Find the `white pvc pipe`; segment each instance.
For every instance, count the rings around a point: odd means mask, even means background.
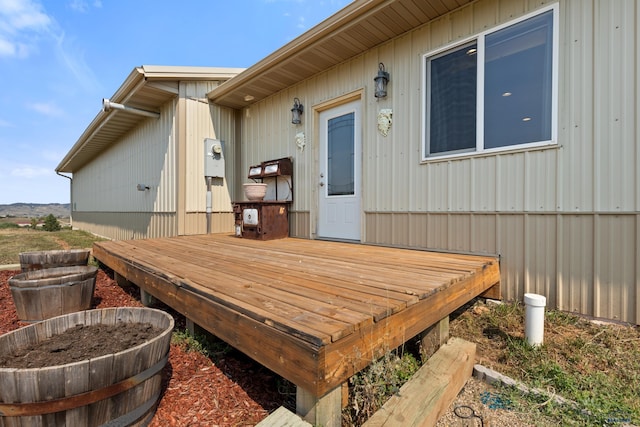
[[[544,322],[546,301],[546,297],[538,294],[527,293],[524,295],[525,311],[525,338],[530,345],[534,346],[538,346],[543,343],[544,335]]]
[[[160,117],[160,113],[144,110],[138,108],[126,106],[122,104],[116,103],[109,100],[110,99],[103,98],[103,111],[107,112],[113,109],[115,109],[132,113],[148,117],[156,118],[156,119]]]

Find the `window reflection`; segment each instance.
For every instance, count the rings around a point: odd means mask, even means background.
[[[355,113],[351,113],[328,120],[328,143],[327,148],[328,152],[327,163],[327,190],[329,196],[353,195],[355,187],[354,145],[355,143]]]

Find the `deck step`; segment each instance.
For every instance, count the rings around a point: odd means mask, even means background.
[[[365,423],[363,427],[422,426],[433,426],[451,404],[466,382],[472,375],[475,357],[476,344],[454,337],[437,351],[413,376],[410,380],[401,387],[399,393],[388,400],[386,404]]]
[[[297,415],[282,406],[272,413],[266,418],[256,425],[256,427],[311,427],[311,424],[305,421]]]

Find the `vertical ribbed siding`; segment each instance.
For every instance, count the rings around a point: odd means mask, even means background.
[[[232,177],[234,160],[233,152],[234,148],[233,134],[229,135],[220,133],[217,128],[234,130],[228,122],[220,126],[221,120],[229,121],[228,111],[210,106],[206,100],[206,94],[217,86],[219,82],[182,82],[180,88],[180,96],[185,99],[184,104],[186,111],[186,161],[185,170],[186,192],[186,212],[206,212],[206,182],[204,176],[204,138],[222,139],[225,144],[224,156],[225,160],[225,174]],[[229,179],[219,180],[215,178],[212,187],[212,211],[217,212],[231,212],[231,200],[229,186]]]
[[[640,103],[638,94],[640,69],[639,5],[637,1],[559,0],[559,72],[558,145],[546,148],[421,163],[422,86],[422,57],[428,52],[556,2],[530,2],[522,0],[480,0],[313,77],[243,111],[242,168],[269,158],[293,156],[296,174],[294,211],[310,213],[309,224],[313,233],[317,193],[317,135],[312,108],[362,88],[364,237],[367,242],[427,248],[500,254],[504,294],[507,299],[521,298],[524,292],[544,293],[553,307],[640,323],[640,152],[639,143]],[[371,92],[378,62],[384,62],[391,75],[388,98],[376,100]],[[377,112],[384,107],[393,109],[393,124],[387,138],[376,131]],[[290,125],[290,109],[295,96],[306,106],[302,126]],[[307,146],[302,153],[294,147],[294,136],[300,130],[306,134]],[[304,235],[296,224],[293,235]]]
[[[73,190],[74,210],[88,212],[151,212],[155,213],[166,212],[172,213],[176,210],[175,187],[176,178],[175,171],[175,139],[173,121],[174,100],[162,106],[160,119],[147,119],[139,126],[124,136],[119,142],[112,146],[93,161],[74,174],[73,179]],[[149,186],[149,190],[137,191],[136,184]]]

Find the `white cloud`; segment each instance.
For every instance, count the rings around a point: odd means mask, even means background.
[[[30,44],[34,43],[33,39],[41,35],[48,33],[52,22],[51,18],[43,12],[41,5],[28,0],[0,0],[0,56],[5,57],[19,57],[23,58],[27,56],[31,50]]]
[[[11,176],[30,179],[48,175],[49,175],[53,172],[50,169],[46,168],[29,165],[23,165],[18,167],[14,167],[11,171]]]
[[[85,0],[71,0],[68,4],[69,8],[77,12],[82,13],[87,13],[92,6],[96,8],[101,8],[102,4],[101,0],[94,0],[90,6],[89,1]]]
[[[42,102],[38,103],[31,103],[27,104],[28,108],[41,114],[52,117],[59,117],[64,115],[64,112],[59,107],[52,103],[45,103]]]
[[[0,119],[0,127],[12,127],[12,124],[6,120]]]

